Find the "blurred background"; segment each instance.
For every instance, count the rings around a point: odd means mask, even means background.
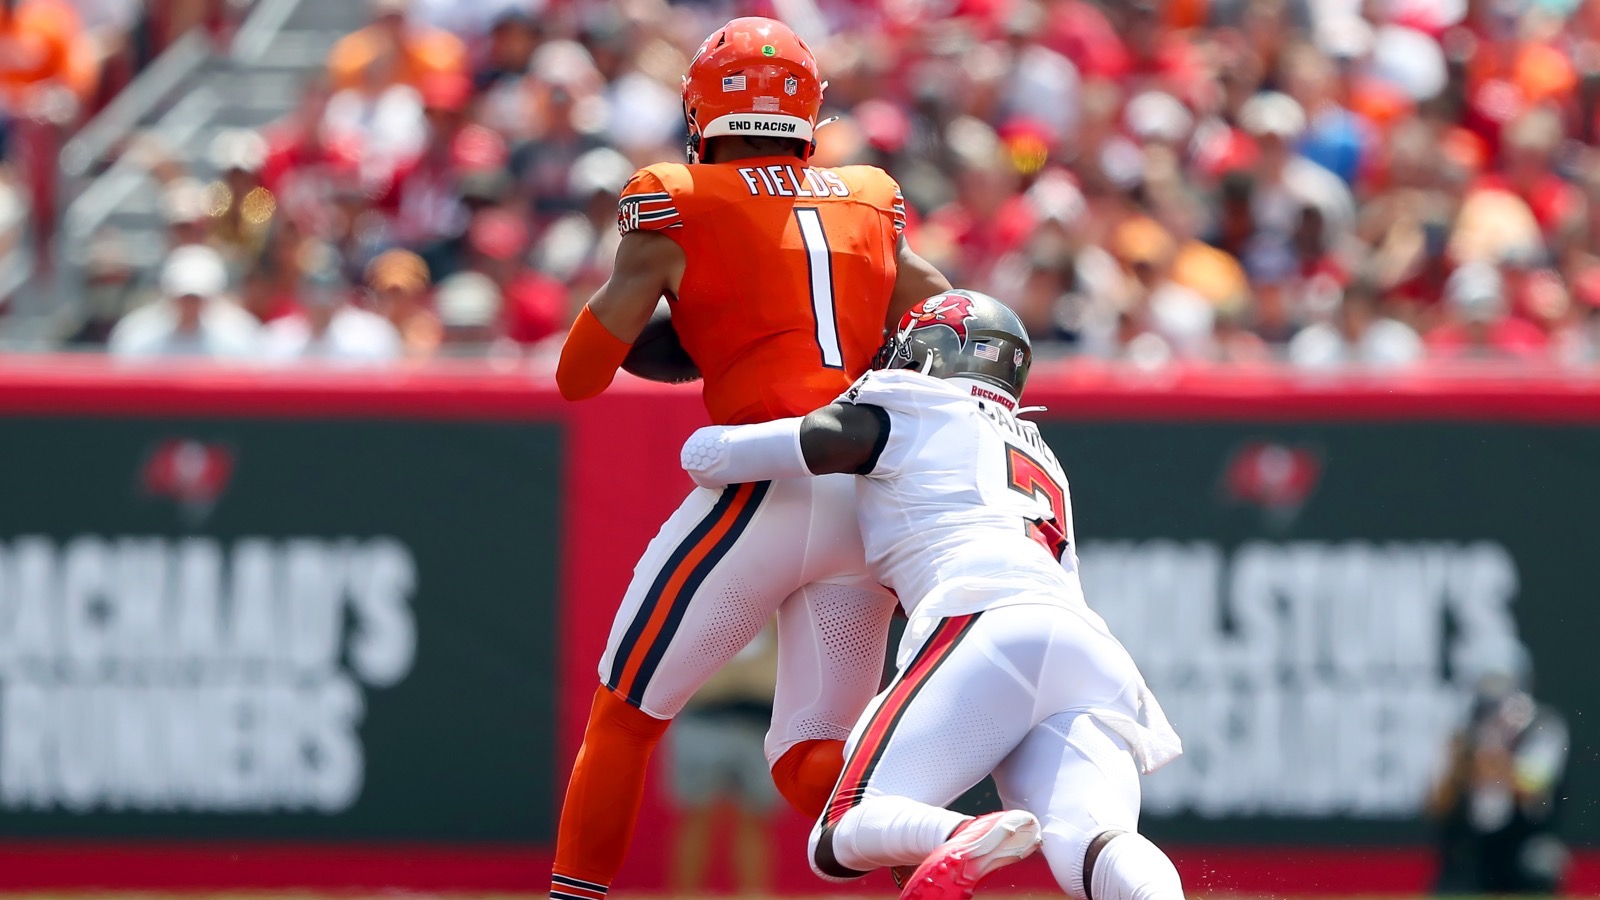
[[[815,47],[829,89],[814,164],[884,166],[904,187],[912,246],[959,285],[993,293],[1023,314],[1039,356],[1028,398],[1072,477],[1088,596],[1135,655],[1186,740],[1187,756],[1146,782],[1147,830],[1171,850],[1194,894],[1600,894],[1600,684],[1585,664],[1600,618],[1592,575],[1600,470],[1600,1],[1556,0],[0,0],[0,890],[537,892],[547,871],[556,814],[612,612],[637,554],[690,485],[675,465],[680,440],[704,420],[695,391],[623,379],[602,399],[568,406],[553,392],[554,355],[577,309],[610,274],[617,194],[637,166],[683,158],[679,78],[703,35],[736,14],[782,17]],[[805,870],[804,824],[775,799],[759,756],[774,663],[765,637],[709,688],[672,731],[618,896],[841,894]],[[1044,867],[1019,866],[995,891],[1041,889]],[[851,892],[891,895],[877,875]]]
[[[636,167],[682,156],[678,80],[702,35],[735,13],[780,14],[813,40],[830,86],[817,163],[882,165],[900,180],[913,212],[911,241],[955,281],[1017,304],[1046,353],[1161,364],[1178,361],[1399,369],[1473,359],[1580,368],[1600,359],[1600,159],[1593,144],[1600,102],[1600,7],[1568,0],[1142,0],[1126,3],[995,0],[708,2],[166,0],[15,0],[4,26],[18,59],[5,68],[3,334],[7,347],[280,361],[311,356],[370,362],[452,355],[542,355],[609,270],[614,196]],[[213,286],[202,324],[171,334],[162,274]]]

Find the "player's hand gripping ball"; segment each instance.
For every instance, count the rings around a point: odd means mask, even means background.
[[[633,375],[656,382],[675,384],[698,380],[702,374],[684,349],[672,324],[669,303],[663,298],[625,357],[621,368]]]

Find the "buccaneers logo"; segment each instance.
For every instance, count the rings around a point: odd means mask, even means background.
[[[232,450],[221,444],[210,444],[188,439],[171,439],[158,444],[146,459],[140,473],[140,481],[145,494],[174,501],[191,522],[196,524],[205,519],[232,479],[235,461]]]
[[[1246,444],[1237,450],[1225,467],[1222,486],[1227,499],[1233,502],[1256,506],[1263,511],[1269,524],[1281,529],[1290,525],[1318,487],[1323,471],[1323,463],[1318,453],[1307,447],[1293,447],[1278,442],[1263,441]]]
[[[944,326],[954,330],[963,348],[968,339],[967,321],[972,318],[971,299],[958,293],[947,293],[924,301],[907,313],[906,318],[902,323],[902,333],[926,327]]]

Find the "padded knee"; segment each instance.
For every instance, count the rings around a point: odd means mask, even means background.
[[[1155,845],[1142,835],[1132,832],[1125,832],[1115,836],[1103,846],[1093,863],[1087,893],[1089,900],[1183,900],[1181,879],[1169,858]],[[1074,891],[1073,896],[1083,896]]]
[[[844,765],[843,752],[844,741],[831,740],[808,740],[796,744],[783,754],[771,767],[771,776],[780,794],[802,815],[810,819],[818,819],[826,807]]]

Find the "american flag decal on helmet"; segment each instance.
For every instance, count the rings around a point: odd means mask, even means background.
[[[999,348],[993,345],[981,342],[974,345],[973,350],[974,354],[981,358],[996,362],[999,362],[1000,354]]]
[[[722,79],[722,90],[725,92],[734,92],[746,90],[747,84],[746,76],[742,75],[735,76],[724,76]]]

